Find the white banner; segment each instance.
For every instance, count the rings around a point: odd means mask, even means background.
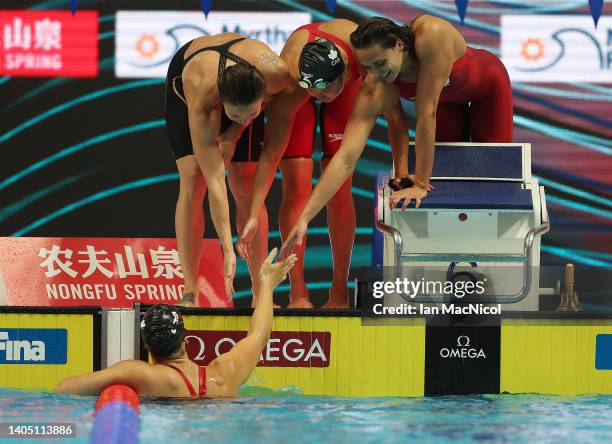
[[[602,17],[595,29],[591,15],[504,15],[501,20],[501,56],[512,81],[535,82],[573,82],[578,81],[596,83],[612,83],[612,17]]]
[[[120,78],[147,77],[165,77],[170,60],[179,48],[191,40],[203,35],[212,35],[225,32],[233,32],[264,41],[274,52],[279,53],[292,32],[298,27],[311,22],[311,16],[307,13],[282,12],[276,13],[242,12],[211,12],[206,21],[202,11],[192,12],[164,11],[118,11],[116,18],[116,33],[115,44],[116,50],[115,75]]]

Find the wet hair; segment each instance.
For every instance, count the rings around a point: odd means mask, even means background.
[[[266,84],[264,77],[258,69],[251,65],[246,63],[237,63],[226,68],[223,72],[218,75],[217,83],[221,101],[235,105],[249,105],[253,103],[257,100],[263,98],[265,92]]]
[[[154,357],[163,359],[169,357],[179,350],[184,339],[185,335],[185,330],[182,316],[176,307],[166,304],[158,304],[151,307],[145,314],[141,322],[141,335],[150,352]]]
[[[410,25],[405,25],[401,26],[386,18],[380,17],[371,17],[360,24],[355,31],[350,34],[350,41],[354,48],[358,49],[367,48],[373,45],[377,44],[386,49],[393,48],[398,40],[403,41],[406,50],[413,52],[413,45],[410,30]]]

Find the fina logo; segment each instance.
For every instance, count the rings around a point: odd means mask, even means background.
[[[487,359],[483,349],[481,348],[478,350],[474,348],[470,348],[470,337],[462,335],[457,338],[457,348],[442,348],[440,351],[440,356],[445,359],[450,358],[473,359],[483,358]]]
[[[160,61],[142,64],[129,62],[133,67],[149,68],[168,64],[174,55],[181,47],[181,40],[178,34],[182,31],[194,32],[202,36],[206,36],[211,35],[206,30],[198,26],[187,24],[175,26],[165,31],[165,33],[174,43],[174,49],[167,57]],[[156,38],[155,35],[143,34],[136,44],[135,49],[139,54],[139,58],[153,58],[153,56],[157,54],[159,47],[159,43]],[[144,45],[148,43],[148,47]]]
[[[517,70],[525,72],[538,72],[547,70],[555,66],[564,58],[566,51],[566,44],[562,38],[562,36],[572,35],[577,36],[584,36],[583,40],[585,44],[594,48],[599,64],[599,69],[604,69],[608,68],[612,62],[612,52],[607,54],[607,63],[605,54],[601,44],[593,34],[581,28],[572,27],[559,29],[550,36],[550,39],[556,43],[557,47],[556,56],[548,63],[542,66],[532,67],[527,68],[523,67],[516,67]],[[539,62],[547,53],[549,49],[540,38],[528,38],[521,43],[521,56],[524,61],[531,64]],[[554,50],[550,49],[551,53]]]
[[[31,341],[23,340],[9,340],[9,336],[8,332],[0,331],[0,351],[4,351],[6,361],[11,361],[20,362],[24,361],[28,362],[45,361],[45,342],[36,340]]]

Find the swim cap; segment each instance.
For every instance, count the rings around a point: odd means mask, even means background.
[[[345,69],[345,65],[338,47],[331,41],[324,39],[320,39],[313,42],[307,43],[302,49],[299,62],[299,86],[303,88],[312,88],[323,89],[343,74]]]
[[[166,304],[158,304],[151,307],[145,314],[141,323],[141,335],[152,354],[161,357],[166,357],[177,351],[184,338],[185,329],[182,317],[179,311],[173,306]]]

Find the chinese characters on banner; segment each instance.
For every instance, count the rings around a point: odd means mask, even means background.
[[[183,293],[183,275],[174,239],[72,238],[0,238],[0,304],[38,306],[78,306],[131,307],[133,303],[178,303]],[[200,264],[199,283],[201,291],[200,306],[223,307],[231,306],[224,294],[222,254],[218,240],[204,239],[202,249],[204,253]]]
[[[94,11],[80,11],[74,18],[70,11],[0,10],[0,75],[40,77],[94,77],[98,75],[98,13]]]

